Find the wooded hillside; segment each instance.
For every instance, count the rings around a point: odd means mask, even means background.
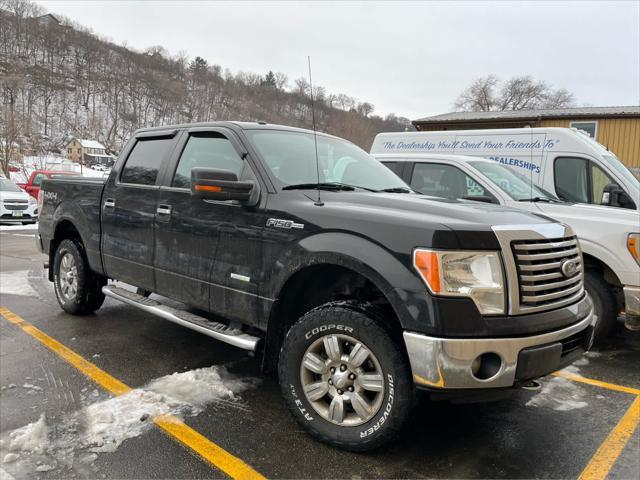
[[[0,98],[2,106],[0,130],[0,145],[16,145],[38,151],[63,147],[67,138],[75,136],[100,140],[110,152],[117,152],[133,131],[143,126],[202,121],[231,120],[256,120],[311,128],[312,120],[309,84],[303,77],[290,83],[283,73],[234,73],[199,57],[171,56],[160,46],[140,52],[106,41],[64,18],[60,24],[36,18],[44,13],[34,3],[17,0],[0,0]],[[367,149],[377,132],[403,130],[410,125],[408,120],[391,114],[384,119],[373,114],[373,106],[342,94],[330,94],[321,87],[315,87],[317,129],[346,138]]]

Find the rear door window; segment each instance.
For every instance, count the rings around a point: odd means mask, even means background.
[[[148,139],[139,139],[132,150],[128,157],[121,174],[120,181],[123,183],[142,185],[155,185],[160,168],[163,162],[168,156],[174,141],[174,138],[152,138]]]
[[[234,173],[240,178],[244,163],[242,159],[235,149],[232,144],[224,135],[217,133],[209,133],[205,134],[195,134],[190,136],[182,153],[172,182],[172,186],[178,188],[190,188],[191,184],[191,169],[198,167],[226,170]]]
[[[483,196],[488,196],[495,200],[494,196],[460,169],[450,165],[435,163],[416,163],[414,169],[411,180],[411,187],[422,194],[453,199],[459,199],[464,197]]]

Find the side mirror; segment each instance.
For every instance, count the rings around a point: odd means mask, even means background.
[[[635,209],[636,207],[630,196],[616,183],[610,183],[604,187],[600,205],[619,207],[624,208]]]
[[[483,195],[467,195],[460,198],[464,200],[469,200],[487,203],[495,203],[493,198],[489,196]]]
[[[242,202],[246,202],[250,200],[255,188],[254,182],[250,181],[239,181],[235,173],[228,170],[205,168],[193,168],[191,172],[191,192],[192,196],[206,200],[217,200],[221,201],[236,200]]]

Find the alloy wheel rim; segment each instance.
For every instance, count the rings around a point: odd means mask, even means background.
[[[69,253],[65,253],[60,262],[59,275],[60,291],[65,300],[67,301],[75,299],[78,287],[78,279],[77,266],[74,257]]]
[[[311,344],[303,354],[300,370],[300,376],[304,394],[315,411],[326,420],[341,426],[356,426],[365,423],[375,416],[382,404],[385,391],[384,378],[380,364],[373,352],[362,342],[350,336],[339,334],[330,334],[322,337]]]

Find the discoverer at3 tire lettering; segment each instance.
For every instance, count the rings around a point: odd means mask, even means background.
[[[398,434],[411,414],[414,397],[413,385],[409,366],[401,348],[380,323],[382,315],[374,307],[348,302],[336,302],[326,304],[307,313],[289,330],[282,347],[279,364],[279,374],[282,391],[293,416],[314,437],[329,444],[354,451],[363,451],[377,448],[390,441]]]

